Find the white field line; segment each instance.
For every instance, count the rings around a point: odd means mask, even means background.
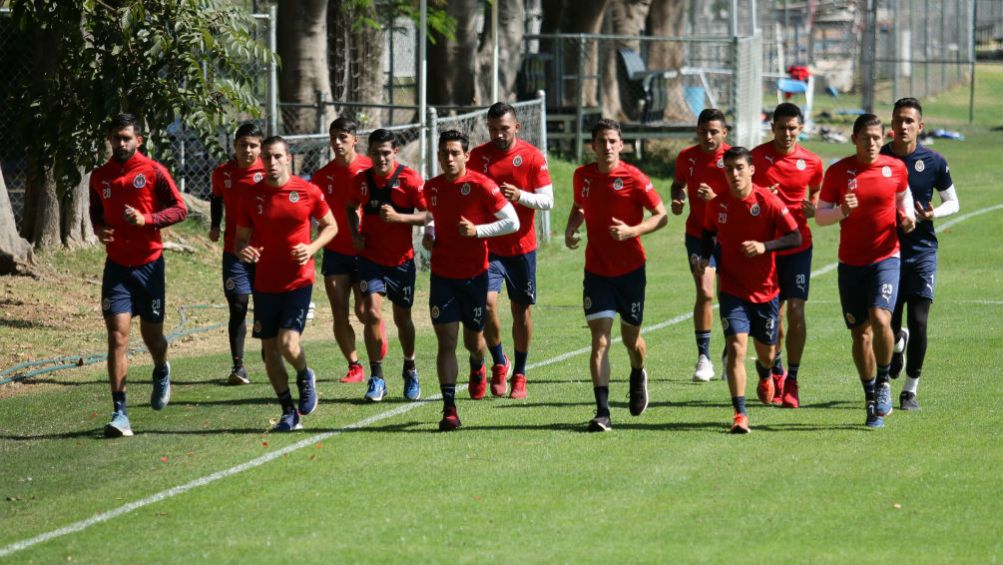
[[[237,474],[263,465],[275,459],[355,429],[365,428],[380,421],[394,417],[440,399],[441,395],[436,395],[419,402],[410,403],[350,424],[339,430],[316,434],[295,443],[235,466],[191,481],[74,523],[0,548],[0,558],[59,537],[78,532],[141,508]],[[560,362],[570,358],[590,352],[591,346],[581,348],[541,361],[529,364],[528,369],[536,368]],[[971,212],[944,223],[939,229],[946,229],[969,218],[1003,208],[1002,204]],[[692,311],[644,328],[643,332],[650,332],[674,325],[692,318]],[[837,263],[831,263],[813,272],[812,279],[835,270]],[[467,385],[459,385],[456,392],[462,392]]]

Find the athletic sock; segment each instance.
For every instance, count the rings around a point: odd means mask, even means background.
[[[865,399],[867,403],[872,403],[876,401],[876,381],[872,379],[868,381],[861,381],[862,386],[865,394]]]
[[[628,377],[632,380],[636,378],[640,378],[641,375],[644,370],[644,367],[638,368],[631,367],[630,377]]]
[[[906,382],[903,384],[902,391],[911,393],[916,394],[918,389],[919,379],[918,377],[913,377],[909,376],[911,377],[907,377]]]
[[[747,412],[745,402],[745,396],[738,396],[736,397],[732,397],[732,404],[734,409],[737,414],[747,415]]]
[[[760,364],[758,359],[755,364],[756,369],[758,376],[760,380],[766,379],[770,377],[770,369]]]
[[[471,373],[476,373],[482,370],[484,366],[483,359],[475,359],[471,357],[468,360]]]
[[[243,361],[241,356],[235,356],[231,359],[233,359],[233,368],[236,369],[243,368]]]
[[[498,365],[502,365],[505,363],[505,359],[503,350],[503,346],[500,341],[497,345],[488,347],[489,352],[492,358],[494,364]]]
[[[289,389],[282,392],[277,394],[278,398],[284,414],[290,413],[295,410],[293,400]]]
[[[788,367],[788,372],[787,379],[795,381],[797,380],[797,375],[799,368],[799,364],[794,363],[790,363]]]
[[[455,398],[456,384],[440,384],[440,389],[443,401],[444,407],[445,408],[455,407]]]
[[[161,380],[168,376],[168,367],[166,363],[160,365],[155,365],[153,372],[153,378],[157,380]]]
[[[876,381],[877,385],[883,385],[889,382],[890,365],[878,365],[877,370]]]
[[[360,361],[356,360],[357,361],[350,361],[349,364],[349,369],[351,370],[354,366],[362,367],[362,365]]]
[[[126,412],[126,391],[121,391],[119,392],[112,392],[113,404],[113,410],[116,412],[122,412],[124,415]]]
[[[594,387],[594,392],[597,408],[597,417],[609,417],[610,414],[608,402],[609,388],[608,386],[600,386],[598,387]]]
[[[297,381],[301,381],[306,380],[308,375],[309,369],[306,365],[303,370],[297,370],[297,376],[296,374]]]
[[[412,371],[416,369],[415,362],[415,358],[405,358],[403,364],[403,369],[406,371]]]
[[[528,356],[528,352],[523,352],[516,350],[514,355],[515,355],[513,374],[521,374],[525,375],[526,369],[526,364]]]
[[[783,367],[782,356],[782,352],[778,350],[772,368],[772,374],[778,375],[782,375],[784,371]]]
[[[382,368],[382,364],[380,361],[370,362],[370,373],[371,377],[383,379]]]
[[[709,347],[710,347],[711,331],[699,331],[700,330],[694,332],[698,351],[698,355],[703,355],[710,358]]]

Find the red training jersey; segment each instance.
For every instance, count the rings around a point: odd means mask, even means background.
[[[777,255],[790,255],[812,247],[812,237],[802,205],[808,199],[809,193],[808,188],[812,186],[821,186],[823,175],[822,161],[817,155],[797,144],[790,155],[782,155],[776,151],[771,141],[758,146],[752,150],[752,163],[756,169],[752,179],[754,183],[767,188],[777,185],[777,195],[788,208],[791,214],[797,222],[802,238],[802,244],[794,249],[779,251]]]
[[[639,237],[620,241],[614,240],[608,231],[614,217],[631,226],[639,224],[644,218],[644,208],[653,212],[662,201],[648,177],[634,166],[621,161],[610,173],[602,173],[595,162],[578,168],[573,176],[574,203],[584,212],[587,238],[585,270],[595,275],[611,277],[629,273],[644,265],[646,256]]]
[[[676,160],[675,180],[685,184],[690,209],[686,222],[686,234],[696,237],[701,237],[704,224],[704,216],[707,202],[697,196],[697,191],[701,183],[705,183],[712,188],[715,193],[719,195],[729,191],[723,170],[723,154],[731,147],[725,143],[714,153],[707,153],[701,150],[699,145],[689,147],[680,152]]]
[[[526,141],[517,138],[514,147],[508,150],[498,150],[490,141],[471,150],[468,166],[486,175],[498,184],[509,183],[527,192],[533,193],[540,189],[552,186],[546,159],[538,149]],[[521,226],[515,233],[488,239],[488,246],[491,253],[502,256],[513,256],[525,254],[537,249],[537,241],[535,223],[535,209],[513,202]]]
[[[239,167],[236,160],[229,161],[217,167],[212,173],[212,196],[223,198],[225,223],[224,228],[224,251],[228,253],[234,253],[234,237],[236,229],[236,219],[239,199],[256,184],[264,179],[264,170],[262,162],[259,158],[248,168]]]
[[[779,288],[776,276],[774,253],[770,252],[754,257],[746,257],[742,250],[742,243],[746,241],[766,242],[798,229],[797,222],[784,203],[767,189],[753,183],[753,189],[745,199],[737,199],[729,191],[719,195],[709,202],[705,220],[705,229],[716,234],[721,250],[721,256],[717,269],[720,292],[730,294],[751,303],[765,303],[779,295]]]
[[[113,241],[106,244],[106,251],[109,259],[116,264],[127,267],[141,266],[158,259],[162,253],[161,229],[184,220],[187,215],[187,209],[170,174],[163,165],[137,151],[126,162],[120,163],[113,158],[92,172],[89,183],[90,190],[89,209],[90,217],[95,230],[102,226],[113,228]],[[135,226],[126,222],[124,214],[127,206],[137,209],[145,218],[145,226]]]
[[[251,228],[254,245],[260,248],[260,257],[256,265],[254,283],[254,291],[273,293],[287,292],[313,284],[315,277],[313,257],[304,265],[299,265],[292,254],[292,248],[299,243],[307,244],[311,242],[311,218],[322,218],[330,210],[318,187],[294,175],[283,187],[272,187],[264,181],[255,184],[240,201],[237,218],[237,227]]]
[[[359,153],[347,167],[332,161],[314,173],[310,181],[320,188],[338,226],[338,233],[324,248],[345,255],[353,256],[357,253],[354,248],[347,216],[346,208],[353,193],[355,176],[362,170],[372,167],[370,158]]]
[[[854,192],[859,204],[840,224],[839,262],[853,266],[866,266],[899,254],[899,241],[897,233],[897,195],[909,190],[907,170],[900,159],[880,154],[874,163],[862,164],[853,156],[845,158],[830,167],[825,174],[820,200],[839,205],[847,192]]]
[[[425,189],[425,199],[436,226],[436,240],[431,253],[431,270],[433,274],[447,278],[466,279],[479,275],[488,269],[488,254],[487,241],[481,238],[460,236],[457,227],[462,216],[478,225],[497,221],[495,214],[504,208],[508,201],[504,198],[495,182],[480,173],[467,169],[464,175],[453,181],[447,180],[444,175],[437,176],[428,182]]]
[[[395,267],[414,257],[412,234],[413,225],[402,223],[386,223],[375,209],[376,213],[365,213],[359,230],[365,241],[365,246],[359,254],[372,262],[389,267]],[[390,201],[395,207],[426,210],[423,188],[424,181],[418,173],[410,168],[404,166],[390,190]],[[356,175],[353,185],[353,193],[350,199],[351,204],[361,205],[364,211],[374,195],[370,193],[366,171],[361,171]],[[373,177],[378,188],[385,188],[393,173],[382,177],[374,173]]]

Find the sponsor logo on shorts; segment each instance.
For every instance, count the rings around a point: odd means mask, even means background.
[[[882,297],[885,301],[890,301],[890,299],[894,289],[893,285],[890,283],[881,284],[880,293]]]
[[[796,162],[796,168],[800,171],[804,171],[806,168],[806,163],[804,159],[798,159]]]
[[[730,326],[729,320],[727,318],[723,318],[722,321],[722,329],[727,331]]]
[[[461,195],[465,196],[469,195],[471,191],[471,187],[469,183],[464,183],[461,187],[460,191]]]
[[[760,214],[761,210],[761,209],[758,203],[754,203],[750,208],[749,211],[751,216],[756,217]]]
[[[230,290],[230,291],[234,290],[235,286],[236,286],[235,282],[232,277],[228,277],[230,278],[227,278],[224,285],[226,290]]]
[[[364,293],[368,290],[368,285],[367,281],[364,280],[359,283],[360,291]]]
[[[107,298],[103,299],[101,304],[102,308],[103,311],[107,311],[110,310],[111,306],[111,300]]]
[[[916,172],[923,172],[925,169],[925,165],[924,161],[920,160],[917,160],[914,164],[914,168]]]
[[[689,260],[691,265],[695,266],[698,262],[700,258],[698,254],[694,253],[690,255]]]
[[[623,188],[624,184],[622,179],[618,178],[616,178],[613,183],[613,186],[612,184],[614,190],[620,190]]]
[[[261,333],[262,329],[262,325],[261,321],[257,320],[256,320],[253,325],[253,332],[256,333]]]
[[[262,181],[264,177],[263,173],[259,172],[257,172],[253,174],[252,178],[255,183],[258,183]]]
[[[586,310],[591,309],[592,305],[592,301],[590,297],[585,295],[583,305]]]
[[[772,333],[776,325],[776,318],[771,316],[767,319],[766,323],[766,327],[767,331]]]
[[[441,313],[441,312],[438,306],[432,306],[430,312],[432,320],[433,319],[438,319]]]
[[[855,318],[852,314],[847,312],[848,313],[844,313],[845,319],[846,319],[848,323],[852,325],[856,323],[856,319]]]
[[[135,188],[139,189],[143,188],[146,184],[146,179],[144,174],[141,173],[135,176],[132,183]]]
[[[518,155],[513,159],[512,163],[514,167],[518,167],[522,165],[523,161],[522,156]]]
[[[289,201],[293,203],[297,203],[300,199],[299,192],[294,190],[290,192],[289,197]]]
[[[152,315],[156,316],[160,315],[162,307],[162,302],[160,299],[156,299],[151,302],[151,311]]]
[[[883,166],[882,169],[882,176],[886,178],[890,178],[891,176],[891,168],[888,166]]]

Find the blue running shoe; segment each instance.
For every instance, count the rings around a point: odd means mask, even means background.
[[[880,428],[884,427],[884,421],[882,416],[878,415],[876,408],[875,403],[867,403],[867,415],[865,425],[871,428]]]
[[[313,370],[308,368],[304,378],[297,378],[297,385],[299,393],[299,413],[303,415],[308,415],[314,411],[318,403],[318,399],[315,386],[315,374]]]
[[[153,371],[152,380],[152,389],[150,403],[153,410],[162,410],[168,405],[171,395],[171,390],[170,375],[171,371],[169,361],[162,367],[155,367]]]
[[[887,416],[891,414],[893,410],[893,407],[891,395],[891,388],[890,383],[886,382],[876,386],[876,401],[875,406],[877,415],[881,417]]]
[[[406,399],[412,401],[420,400],[421,391],[417,369],[413,369],[412,371],[404,370],[402,374],[404,382],[404,394]]]
[[[271,430],[271,432],[290,432],[296,430],[301,430],[302,426],[299,413],[294,410],[286,413],[283,413],[279,420]]]
[[[368,388],[364,398],[370,402],[378,402],[382,401],[386,394],[386,387],[385,382],[382,378],[376,377],[371,377],[368,382]]]
[[[114,411],[111,422],[104,427],[104,436],[110,438],[134,436],[127,415],[122,411]]]

